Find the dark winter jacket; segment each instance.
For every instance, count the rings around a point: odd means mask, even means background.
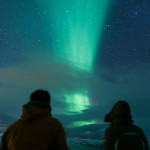
[[[149,150],[149,146],[146,138],[144,133],[143,133],[142,129],[134,125],[130,124],[131,125],[114,124],[112,125],[106,129],[104,138],[104,142],[103,146],[104,150],[115,150],[117,142],[117,140],[122,136],[120,135],[127,134],[131,134],[131,135],[135,134],[139,136],[143,143],[145,148],[145,150]],[[128,148],[128,149],[125,150],[141,150],[140,142],[137,142],[136,146],[138,147],[136,149],[132,149],[131,145],[132,145],[131,141],[127,141],[129,140],[125,141],[124,142]],[[124,150],[123,148],[122,150]]]
[[[117,145],[119,150],[120,147],[120,150],[140,150],[144,148],[144,150],[149,150],[149,147],[148,142],[144,133],[141,128],[137,127],[138,126],[133,125],[133,121],[132,119],[130,107],[128,103],[124,101],[118,101],[113,107],[109,114],[106,115],[104,119],[105,122],[110,122],[110,127],[107,128],[105,132],[104,141],[104,145],[103,143],[104,150],[116,150],[117,148],[116,149]],[[121,140],[120,144],[117,143]],[[133,146],[134,148],[131,147]]]
[[[66,138],[64,130],[61,124],[57,119],[53,118],[50,114],[49,109],[40,108],[29,104],[27,104],[23,106],[23,110],[21,118],[11,125],[8,128],[5,132],[2,138],[1,147],[0,145],[0,150],[68,150],[66,142]]]

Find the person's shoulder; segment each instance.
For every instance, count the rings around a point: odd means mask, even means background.
[[[20,119],[17,120],[8,126],[5,132],[5,134],[6,134],[12,131],[19,126],[20,122]]]
[[[57,123],[61,123],[60,122],[58,119],[54,117],[50,117],[52,119],[50,120]]]
[[[50,117],[50,120],[49,120],[51,123],[56,125],[57,126],[62,126],[60,121],[54,117]]]
[[[142,130],[140,127],[134,124],[130,125],[133,126],[131,127],[140,131]]]
[[[63,132],[64,134],[64,128],[59,120],[53,117],[51,117],[51,120],[50,125],[51,123],[54,127],[55,125],[55,127],[59,133],[61,132],[62,133]]]
[[[14,127],[19,126],[19,125],[21,122],[21,120],[19,119],[17,120],[11,124],[10,125],[8,128],[13,128]]]
[[[119,133],[125,130],[127,126],[122,125],[118,124],[114,124],[112,125],[111,125],[107,128],[106,128],[105,132],[108,133],[117,134],[121,134]]]
[[[134,124],[132,124],[133,131],[134,129],[135,131],[143,134],[143,132],[142,128],[141,128],[138,126]]]

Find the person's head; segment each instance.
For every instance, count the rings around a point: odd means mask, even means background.
[[[39,107],[47,109],[50,109],[51,111],[50,102],[51,97],[48,91],[44,90],[38,90],[34,91],[32,94],[31,92],[29,104]]]
[[[129,104],[125,101],[118,101],[113,107],[109,114],[106,114],[104,121],[107,122],[111,122],[112,124],[119,123],[125,124],[129,124],[133,122],[132,119],[131,114],[131,110]]]

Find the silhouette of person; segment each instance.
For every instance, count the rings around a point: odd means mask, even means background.
[[[21,118],[8,127],[6,131],[4,132],[1,143],[0,148],[0,150],[68,150],[66,142],[66,136],[63,128],[60,122],[56,119],[52,117],[51,112],[50,99],[51,99],[50,95],[48,91],[42,90],[37,90],[30,95],[30,100],[27,104],[23,105],[22,114]]]
[[[104,150],[149,150],[149,147],[147,139],[142,129],[137,126],[133,124],[130,107],[128,103],[124,101],[118,101],[113,107],[110,113],[106,114],[105,118],[104,119],[105,122],[109,122],[111,123],[109,127],[105,130],[104,140],[103,147]]]

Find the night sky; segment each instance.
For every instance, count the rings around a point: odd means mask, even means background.
[[[21,116],[21,109],[22,105],[28,102],[30,93],[37,89],[47,89],[51,94],[52,115],[61,121],[69,137],[90,138],[103,139],[104,130],[108,125],[103,122],[104,115],[109,112],[113,105],[119,100],[124,100],[130,103],[133,119],[136,124],[142,127],[148,139],[150,134],[150,91],[150,0],[54,0],[0,0],[0,98],[0,126],[2,126],[7,122],[8,125]],[[4,128],[0,127],[0,133]]]

